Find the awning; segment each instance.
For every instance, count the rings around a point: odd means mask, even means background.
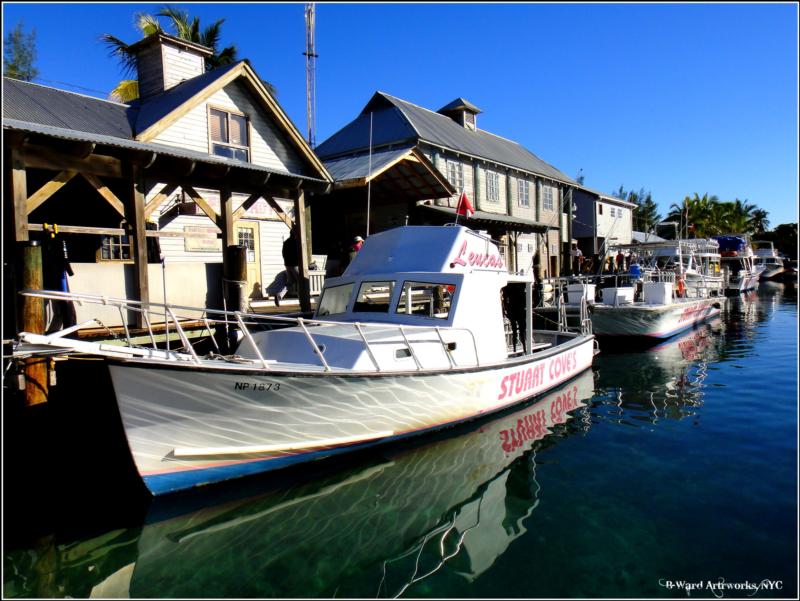
[[[459,223],[471,227],[475,226],[489,228],[501,227],[507,230],[525,233],[543,233],[550,229],[560,229],[556,224],[551,225],[508,215],[490,213],[482,211],[476,211],[468,218],[459,216]],[[443,223],[455,221],[456,213],[455,208],[423,204],[416,207],[440,218]]]
[[[366,187],[371,181],[373,193],[382,194],[389,198],[393,197],[408,200],[417,200],[450,197],[458,192],[419,150],[413,147],[406,147],[397,149],[379,150],[370,154],[361,154],[324,161],[324,165],[334,180],[334,190],[343,190]]]

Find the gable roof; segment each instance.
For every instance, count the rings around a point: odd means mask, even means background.
[[[237,67],[240,63],[234,63],[207,72],[203,74],[183,81],[159,94],[149,97],[145,101],[137,100],[131,103],[130,110],[135,114],[134,129],[135,134],[139,135],[155,125],[162,119],[214,83]]]
[[[239,78],[250,88],[265,111],[269,112],[288,142],[312,167],[313,175],[328,182],[333,181],[324,166],[278,103],[271,97],[253,70],[243,60],[186,80],[158,95],[126,105],[4,77],[3,106],[3,121],[12,120],[18,124],[27,123],[64,130],[149,143],[164,129],[220,89]]]
[[[418,106],[382,92],[376,92],[357,118],[316,148],[317,154],[325,160],[340,155],[368,150],[370,113],[373,119],[373,147],[391,144],[424,142],[467,155],[574,185],[575,181],[538,157],[518,143],[479,129],[474,131],[465,128],[444,115]]]
[[[477,107],[473,104],[463,98],[459,97],[438,110],[439,113],[444,113],[456,110],[466,109],[474,113],[481,113],[482,111]]]

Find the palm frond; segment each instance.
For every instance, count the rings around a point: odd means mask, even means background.
[[[108,99],[124,103],[128,103],[138,98],[139,96],[138,80],[122,80],[109,94]]]
[[[158,21],[157,17],[147,13],[138,13],[136,16],[136,20],[137,26],[145,37],[146,37],[155,33],[163,31],[159,21]]]
[[[129,50],[129,45],[118,38],[110,34],[102,34],[99,40],[105,44],[109,51],[109,55],[118,59],[120,63],[123,73],[128,74],[134,74],[136,71],[136,55]]]
[[[190,25],[188,12],[173,8],[169,6],[162,7],[156,15],[166,17],[171,20],[170,21],[176,37],[189,41],[191,40],[191,25]]]
[[[199,42],[203,45],[209,47],[216,53],[220,41],[221,33],[221,26],[225,19],[221,19],[205,28],[200,36]]]

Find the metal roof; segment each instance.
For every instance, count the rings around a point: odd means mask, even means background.
[[[499,225],[515,231],[526,232],[545,232],[549,229],[558,229],[557,226],[548,226],[547,224],[508,215],[491,213],[480,211],[475,211],[469,218],[459,217],[459,221],[468,227],[475,223],[482,224]],[[417,206],[419,208],[432,211],[455,220],[456,212],[455,208],[423,204]]]
[[[467,109],[475,113],[481,113],[482,111],[477,107],[473,104],[463,98],[459,97],[438,110],[437,112],[442,113],[463,109]]]
[[[128,139],[132,138],[132,129],[127,105],[31,83],[3,77],[3,118],[89,133]]]
[[[172,157],[192,160],[205,163],[217,164],[254,171],[288,176],[309,181],[328,183],[321,179],[278,170],[247,162],[166,145],[149,142],[142,142],[117,137],[78,131],[3,118],[3,128],[7,129],[34,133],[71,141],[89,142],[121,149],[149,152]]]
[[[632,231],[631,234],[632,240],[637,243],[642,243],[663,242],[667,240],[652,233],[641,232],[637,231]]]
[[[576,182],[517,143],[482,130],[473,131],[465,128],[446,116],[423,108],[381,92],[376,93],[357,118],[316,148],[318,156],[328,158],[367,149],[369,145],[370,118],[372,114],[373,147],[408,142],[426,142],[434,146],[440,147],[574,185]]]
[[[339,158],[324,162],[324,166],[335,181],[340,182],[357,179],[370,178],[375,174],[381,172],[384,168],[410,152],[411,147],[397,149],[385,150],[372,153],[371,160],[368,154],[364,154]]]

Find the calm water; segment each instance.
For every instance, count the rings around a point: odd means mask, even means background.
[[[94,492],[65,475],[36,507],[63,507],[37,528],[20,516],[15,537],[4,541],[4,596],[203,597],[687,597],[676,582],[755,583],[780,580],[782,589],[759,589],[753,597],[795,597],[797,588],[797,288],[763,283],[758,294],[732,299],[723,317],[648,351],[601,353],[592,369],[543,399],[494,418],[417,442],[275,475],[252,479],[150,504],[140,503],[141,491],[121,493],[114,474],[93,474]],[[6,525],[18,516],[9,514],[9,498],[16,493],[5,479]],[[730,599],[754,592],[740,589],[716,594]],[[117,494],[109,502],[96,492],[105,485]],[[715,597],[711,589],[692,590],[691,597]],[[80,436],[84,448],[102,452],[87,436]]]

